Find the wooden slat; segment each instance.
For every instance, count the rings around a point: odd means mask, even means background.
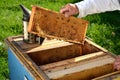
[[[51,79],[52,80],[91,80],[96,77],[107,74],[113,72],[113,64],[105,64],[107,65],[97,66],[99,67],[94,67],[90,69],[85,69],[87,70],[80,71],[73,73],[68,74],[63,76],[61,76],[57,78]],[[56,73],[56,75],[57,75],[57,74]]]
[[[45,37],[58,39],[67,41],[76,43],[80,43],[80,44],[84,42],[85,37],[88,24],[88,21],[87,21],[77,18],[71,16],[66,18],[64,15],[53,11],[50,11],[50,10],[35,6],[33,6],[32,9],[32,13],[30,19],[28,30],[30,33],[37,34],[39,36]]]
[[[45,39],[43,44],[42,45],[36,44],[28,44],[23,41],[23,38],[16,38],[18,39],[14,39],[15,44],[16,42],[16,46],[18,46],[21,50],[22,51],[26,53],[34,52],[44,50],[50,49],[54,48],[68,46],[73,45],[75,44],[67,42],[54,39],[50,40]]]
[[[43,50],[42,47],[37,49],[40,49],[42,51],[32,52],[28,53],[28,54],[31,58],[32,60],[36,62],[37,65],[41,65],[50,63],[59,61],[72,58],[78,56],[82,54],[82,51],[81,46],[77,45],[66,45],[62,44],[65,46],[61,46],[60,48],[60,46],[56,48],[53,46],[52,48],[50,47],[46,49],[43,47]]]
[[[76,58],[74,58],[61,61],[52,63],[51,64],[41,65],[40,67],[42,70],[47,72],[48,71],[53,71],[62,69],[67,68],[68,68],[69,65],[69,67],[76,66],[76,62],[77,64],[78,62],[90,59],[97,57],[103,56],[107,54],[101,51],[99,52],[92,53],[84,56],[74,57]]]
[[[120,76],[120,71],[116,71],[117,72],[110,73],[102,76],[98,77],[91,80],[108,80],[108,79],[111,79],[111,80],[120,80],[120,77],[118,77],[118,76]],[[116,78],[116,79],[112,79],[112,78]],[[119,79],[117,79],[117,76]]]
[[[96,68],[101,66],[101,67],[105,65],[107,66],[108,65],[113,63],[115,59],[108,55],[102,57],[100,57],[86,61],[77,63],[77,65],[76,66],[64,69],[60,70],[62,69],[51,72],[49,71],[50,72],[45,72],[49,77],[51,79],[56,79],[62,77],[66,77],[67,75],[74,74],[79,73],[77,72],[82,72],[83,70],[83,72],[88,70],[91,69]],[[109,66],[107,69],[106,67],[106,69],[107,71],[111,71],[110,72],[114,70],[112,69],[111,68],[113,68]],[[95,72],[99,71],[97,72],[104,72],[105,70],[101,70],[99,67],[100,70],[98,70]],[[91,71],[89,75],[93,73]],[[110,68],[111,69],[109,70],[108,68]],[[87,73],[86,75],[88,75]],[[72,75],[71,76],[72,79]],[[99,75],[101,74],[102,75],[101,73]]]

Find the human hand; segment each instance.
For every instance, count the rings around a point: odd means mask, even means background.
[[[66,16],[64,17],[69,17],[69,16],[78,14],[79,12],[79,11],[76,5],[74,4],[68,4],[64,6],[60,11],[60,13],[64,14]]]
[[[120,70],[120,54],[116,59],[114,63],[114,69],[119,70]]]

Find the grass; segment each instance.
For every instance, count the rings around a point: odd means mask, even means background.
[[[4,43],[4,39],[9,36],[20,35],[22,34],[22,12],[20,8],[19,7],[20,4],[22,4],[24,5],[31,10],[31,5],[36,5],[44,7],[52,10],[59,11],[62,6],[66,4],[72,2],[70,3],[74,3],[80,0],[23,0],[25,1],[21,0],[0,0],[0,34],[0,80],[4,80],[9,79],[9,74],[7,58],[7,51]],[[112,11],[114,12],[109,12],[98,14],[90,15],[82,19],[85,19],[91,22],[90,23],[87,32],[87,36],[91,38],[93,41],[110,51],[116,54],[119,54],[120,52],[120,33],[119,35],[120,29],[120,22],[119,17],[120,19],[120,15],[119,11]]]
[[[119,11],[111,11],[113,12],[109,12],[98,14],[93,15],[85,17],[85,19],[86,19],[91,22],[90,23],[87,33],[87,36],[91,38],[92,38],[92,40],[101,46],[105,48],[111,52],[116,54],[119,55],[120,53],[120,48],[119,50],[120,44],[120,40],[119,42],[120,36],[119,32],[120,30],[120,21],[119,19],[120,15]]]

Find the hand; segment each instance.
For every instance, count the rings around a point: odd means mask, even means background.
[[[119,70],[120,70],[120,54],[116,59],[114,63],[114,69]]]
[[[64,6],[60,11],[60,13],[64,14],[66,16],[64,17],[69,17],[69,16],[78,14],[79,12],[79,11],[76,5],[74,4],[68,4]]]

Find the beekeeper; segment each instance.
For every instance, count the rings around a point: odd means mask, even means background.
[[[80,17],[85,17],[85,16],[97,13],[100,13],[108,11],[120,10],[120,0],[84,0],[77,3],[73,4],[68,4],[63,7],[60,11],[60,13],[64,14],[66,17],[73,15],[79,14],[78,15],[78,17],[82,18]],[[120,70],[120,56],[118,56],[115,61],[114,63],[114,67],[116,70]]]

